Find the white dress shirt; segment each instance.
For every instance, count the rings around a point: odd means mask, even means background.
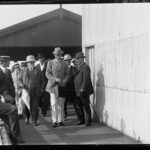
[[[39,62],[40,66],[42,72],[45,65],[45,63],[43,63],[43,65],[40,63]]]

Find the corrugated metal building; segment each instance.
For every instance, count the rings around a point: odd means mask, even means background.
[[[42,51],[44,53],[49,57],[52,57],[51,52],[53,51],[54,47],[58,46],[62,48],[62,50],[66,53],[71,53],[73,56],[77,51],[81,51],[82,39],[82,30],[81,32],[82,24],[82,17],[79,15],[64,9],[61,8],[50,12],[28,20],[7,28],[0,31],[0,54],[8,54],[12,56],[12,58],[22,60],[20,59],[24,59],[26,55],[31,54],[37,55],[37,53]]]
[[[91,73],[93,84],[94,84],[95,94],[94,98],[90,100],[92,102],[101,122],[103,122],[112,127],[122,132],[123,133],[143,142],[144,143],[150,143],[150,21],[149,17],[150,11],[150,4],[102,4],[96,5],[84,5],[83,8],[82,25],[83,49],[85,52],[87,57],[86,60],[91,67]]]

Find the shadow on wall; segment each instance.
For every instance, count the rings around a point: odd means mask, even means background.
[[[103,72],[103,67],[101,63],[97,74],[96,89],[96,98],[95,96],[96,104],[96,108],[97,114],[100,120],[100,122],[104,122],[103,114],[105,103],[105,84]]]
[[[122,118],[120,123],[121,127],[121,131],[124,135],[125,132],[125,130],[126,126],[125,123],[123,119]]]

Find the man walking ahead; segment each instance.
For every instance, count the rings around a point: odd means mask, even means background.
[[[43,76],[41,72],[36,69],[34,65],[36,60],[35,61],[35,57],[32,55],[28,55],[26,59],[27,64],[27,68],[21,70],[20,76],[18,84],[20,85],[20,87],[24,88],[28,91],[30,98],[30,112],[27,107],[28,106],[25,106],[26,122],[26,124],[30,124],[29,123],[30,114],[31,111],[31,114],[32,122],[35,127],[37,125],[37,121],[39,112],[39,97],[43,94],[44,88]]]
[[[63,53],[59,47],[56,47],[53,53],[55,57],[56,58],[48,62],[47,68],[46,71],[46,76],[48,79],[48,81],[46,89],[50,94],[51,100],[51,107],[52,117],[53,125],[51,126],[55,127],[64,125],[63,123],[64,119],[63,117],[64,103],[65,99],[63,95],[62,96],[59,90],[58,92],[58,90],[60,86],[62,90],[66,85],[66,79],[68,75],[68,71],[69,71],[68,67],[64,61],[64,60],[61,59],[61,56]]]
[[[44,83],[44,91],[42,95],[40,96],[39,105],[41,108],[41,112],[43,116],[44,117],[45,117],[49,108],[50,104],[50,96],[48,92],[46,91],[46,87],[48,80],[45,74],[46,73],[47,63],[45,60],[45,58],[44,54],[40,53],[39,53],[37,57],[37,58],[39,62],[39,63],[36,67],[36,69],[40,71],[43,75]]]
[[[89,67],[84,61],[85,56],[84,55],[82,52],[78,52],[77,54],[76,52],[76,56],[78,68],[78,72],[75,77],[74,80],[76,94],[78,99],[78,103],[80,110],[81,113],[80,118],[80,122],[76,125],[80,125],[85,123],[85,126],[89,126],[91,123],[91,116],[90,101],[89,96],[94,93],[93,87],[92,85],[90,73],[90,69]],[[86,115],[86,119],[84,116],[84,109],[85,111]]]

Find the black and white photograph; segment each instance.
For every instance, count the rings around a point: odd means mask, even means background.
[[[76,145],[137,145],[150,144],[150,3],[145,0],[141,1],[135,0],[125,0],[121,1],[117,0],[112,3],[101,3],[97,0],[97,3],[72,3],[68,4],[64,3],[18,4],[12,3],[0,4],[0,146],[9,145]]]

